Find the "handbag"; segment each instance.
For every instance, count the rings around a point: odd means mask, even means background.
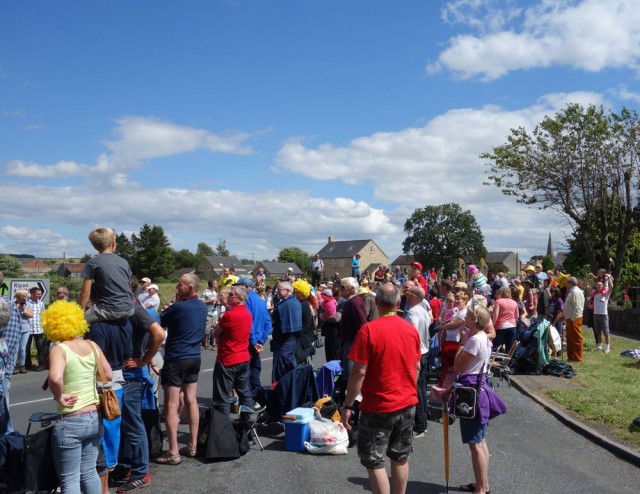
[[[103,417],[108,420],[113,420],[121,416],[121,411],[119,402],[117,396],[110,383],[105,378],[100,365],[99,366],[100,356],[95,347],[95,343],[90,343],[93,350],[99,379],[102,384],[97,386],[100,403],[100,406]]]
[[[482,381],[482,376],[484,372],[484,364],[478,375],[477,383],[475,387],[465,386],[454,386],[453,391],[453,415],[461,419],[472,419],[476,417],[477,401],[478,395],[481,391]]]

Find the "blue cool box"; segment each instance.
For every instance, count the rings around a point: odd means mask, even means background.
[[[285,450],[299,452],[306,451],[304,443],[310,439],[310,428],[309,423],[314,417],[314,411],[310,408],[296,408],[283,416],[283,420],[285,431]]]

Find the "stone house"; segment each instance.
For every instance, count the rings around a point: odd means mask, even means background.
[[[67,277],[75,279],[81,279],[81,274],[83,270],[85,263],[62,263],[57,267],[56,274],[63,277]]]
[[[351,276],[351,265],[353,257],[357,254],[360,254],[360,272],[362,273],[367,269],[371,270],[382,264],[388,267],[389,261],[388,257],[372,239],[357,240],[335,241],[329,235],[327,244],[318,252],[325,265],[323,281],[332,279],[337,272],[341,278]]]
[[[293,270],[292,274],[296,276],[296,278],[301,277],[303,274],[302,270],[294,263],[266,262],[259,262],[255,267],[253,271],[254,275],[258,269],[262,268],[264,271],[267,278],[281,278],[287,273],[289,268],[292,268]]]
[[[520,272],[520,268],[519,264],[521,264],[517,254],[511,251],[506,252],[488,252],[485,259],[488,265],[497,264],[502,264],[508,268],[508,272],[504,273],[510,277],[514,277],[518,276]]]
[[[239,277],[248,276],[248,272],[246,268],[236,256],[205,256],[196,269],[196,273],[203,281],[208,280],[218,280],[222,275],[223,267],[229,267],[233,266],[235,270],[235,275]]]
[[[52,270],[52,267],[48,264],[38,259],[33,259],[22,263],[22,268],[26,275],[32,276],[33,275],[37,276],[48,273]]]

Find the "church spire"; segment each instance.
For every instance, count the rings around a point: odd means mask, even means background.
[[[547,251],[546,255],[552,258],[553,260],[553,246],[552,242],[551,233],[549,233]]]

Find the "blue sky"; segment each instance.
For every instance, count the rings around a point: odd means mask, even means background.
[[[482,185],[488,167],[478,156],[505,141],[511,127],[531,128],[546,115],[553,115],[569,102],[601,104],[613,109],[640,107],[640,10],[633,0],[533,1],[485,0],[417,1],[313,0],[69,1],[64,2],[7,0],[0,7],[0,252],[32,254],[43,257],[78,256],[93,252],[86,235],[96,226],[111,226],[119,232],[137,232],[144,223],[162,225],[175,248],[194,250],[199,241],[215,246],[223,238],[234,255],[258,259],[275,257],[282,247],[294,245],[313,253],[324,245],[329,231],[336,240],[373,238],[392,259],[401,253],[404,222],[416,208],[455,201],[476,215],[489,251],[514,250],[524,256],[545,253],[549,231],[559,248],[572,230],[554,215],[519,206],[496,189]]]

